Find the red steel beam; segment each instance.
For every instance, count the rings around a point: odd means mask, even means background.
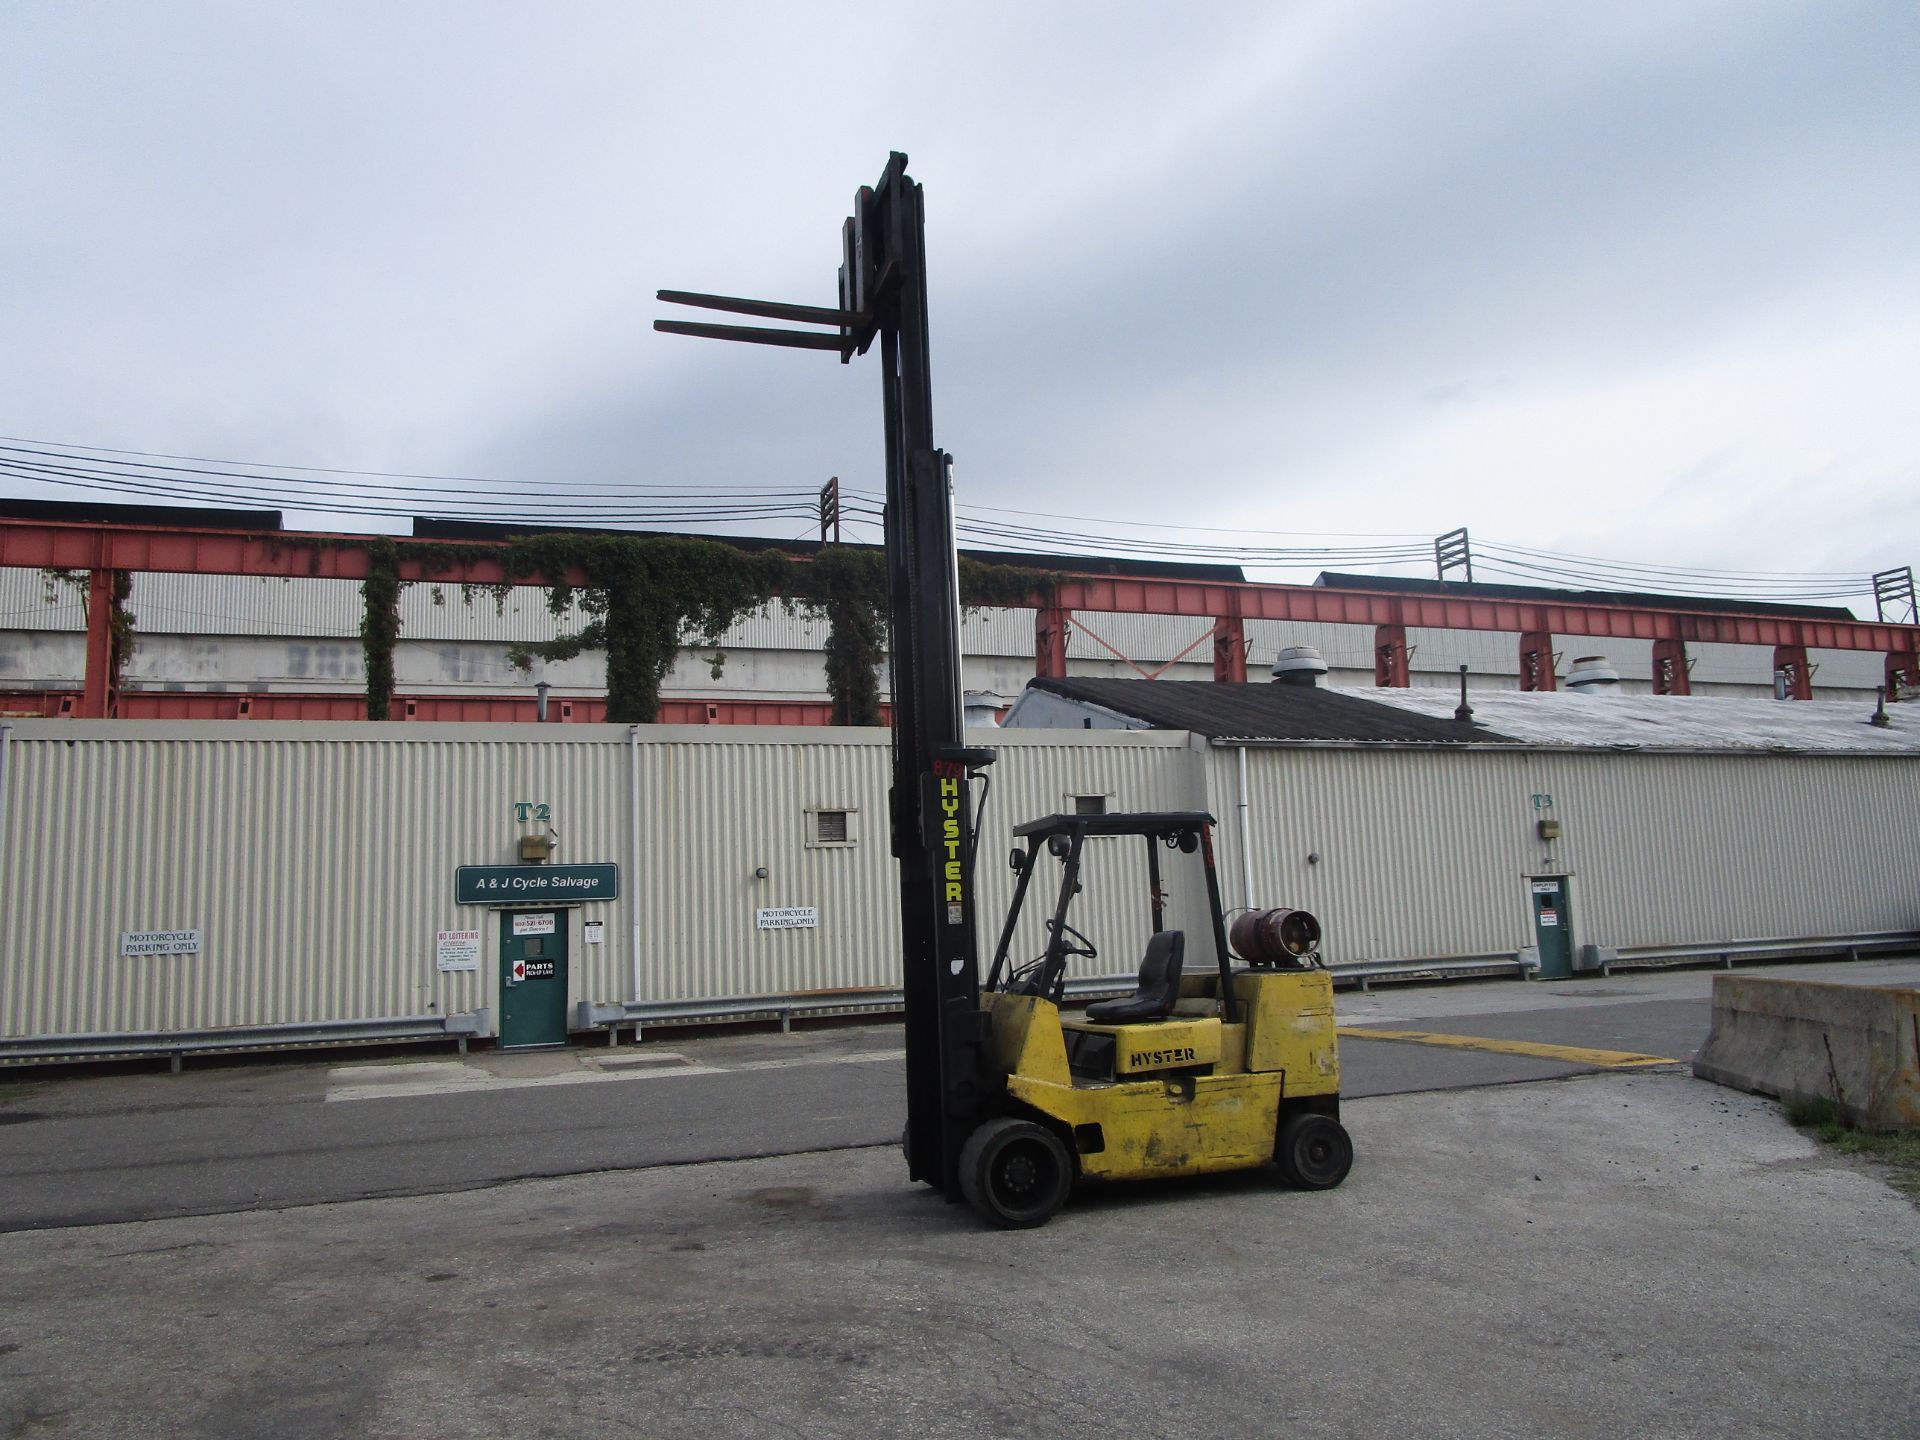
[[[1529,630],[1519,636],[1519,673],[1520,689],[1524,692],[1551,692],[1557,689],[1555,662],[1551,633],[1544,630]]]
[[[1409,688],[1411,684],[1410,671],[1410,653],[1404,626],[1392,623],[1376,626],[1374,638],[1375,668],[1375,685],[1384,688]]]
[[[1683,641],[1662,639],[1654,641],[1652,653],[1652,687],[1654,693],[1684,696],[1691,694],[1689,661]]]
[[[1920,657],[1911,650],[1901,652],[1890,652],[1886,658],[1885,668],[1887,696],[1890,700],[1909,698],[1914,690],[1920,687]]]
[[[1044,601],[1037,602],[1035,620],[1036,676],[1048,678],[1064,678],[1067,674],[1067,644],[1070,627],[1070,608]]]
[[[108,718],[112,712],[112,677],[111,672],[112,626],[115,584],[115,575],[112,569],[95,569],[91,571],[86,607],[87,623],[83,694],[77,712],[80,718]]]
[[[1812,698],[1812,672],[1805,645],[1782,644],[1774,646],[1773,673],[1784,677],[1787,697],[1796,700],[1808,700]]]
[[[98,525],[0,519],[0,566],[86,570],[102,569],[153,572],[360,580],[369,574],[368,543],[390,538],[399,550],[401,578],[452,583],[495,584],[508,580],[503,563],[485,558],[458,565],[431,565],[407,552],[413,546],[423,553],[451,542],[394,537],[293,532],[253,532]],[[462,541],[461,546],[505,551],[505,542]],[[559,579],[573,585],[585,584],[585,573],[575,568]],[[538,585],[550,577],[523,577],[514,583]]]
[[[1216,682],[1243,683],[1247,681],[1247,656],[1243,622],[1238,610],[1234,609],[1216,616],[1213,637],[1213,677]]]
[[[1887,652],[1912,650],[1920,640],[1920,626],[1848,620],[1797,617],[1588,602],[1544,602],[1336,589],[1312,586],[1104,577],[1069,577],[1057,584],[1054,601],[1062,610],[1111,611],[1208,617],[1236,613],[1244,619],[1259,619],[1524,633],[1538,630],[1553,634],[1756,645],[1798,644],[1818,648]]]
[[[1040,673],[1063,673],[1067,617],[1075,610],[1351,624],[1631,638],[1648,640],[1870,651],[1905,656],[1920,651],[1920,626],[1589,602],[1553,602],[1212,581],[1062,575],[1050,596],[1032,596],[1040,633]],[[367,545],[378,537],[297,532],[253,532],[0,520],[0,566],[363,580],[369,569]],[[506,581],[503,563],[484,558],[455,565],[431,564],[419,557],[445,542],[390,537],[401,555],[400,574],[407,580],[487,584]],[[564,577],[522,576],[517,583],[585,583],[584,574],[572,569]],[[505,548],[504,542],[462,542],[465,549]]]

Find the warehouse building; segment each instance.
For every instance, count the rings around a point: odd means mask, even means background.
[[[548,1044],[582,1029],[769,1002],[850,1003],[849,992],[897,988],[895,871],[887,849],[887,734],[846,728],[249,722],[198,724],[26,720],[0,724],[0,910],[9,920],[0,984],[0,1056],[109,1049],[278,1026],[280,1038],[451,1033]],[[1506,965],[1558,975],[1617,956],[1840,951],[1920,942],[1920,735],[1910,706],[1889,707],[1883,728],[1862,703],[1476,693],[1470,719],[1456,719],[1457,694],[1068,678],[1036,682],[1003,730],[978,735],[1002,750],[982,831],[980,893],[985,931],[1007,902],[1012,824],[1051,811],[1211,808],[1227,903],[1306,907],[1323,918],[1328,963],[1351,974]],[[1081,974],[1118,976],[1136,968],[1149,930],[1132,858],[1093,845],[1083,927],[1102,952]],[[1204,912],[1197,894],[1173,891],[1173,924],[1191,928]],[[1037,930],[1015,948],[1038,954]]]
[[[1582,693],[1473,692],[1465,719],[1460,695],[1432,689],[1331,691],[1310,686],[1179,684],[1068,678],[1035,680],[1006,721],[1024,730],[1160,731],[1190,735],[1206,757],[1207,792],[1238,870],[1237,903],[1302,905],[1325,919],[1329,960],[1536,957],[1546,977],[1627,960],[1737,951],[1753,955],[1910,944],[1920,938],[1920,707],[1623,694],[1605,682]]]

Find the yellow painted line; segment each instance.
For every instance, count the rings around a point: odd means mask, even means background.
[[[1345,1038],[1386,1040],[1524,1056],[1571,1064],[1608,1068],[1625,1068],[1679,1063],[1671,1058],[1637,1053],[1463,1035],[1339,1026],[1336,1033]]]

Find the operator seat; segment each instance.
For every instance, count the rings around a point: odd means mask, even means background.
[[[1157,932],[1149,941],[1139,973],[1136,992],[1130,997],[1099,1002],[1089,1006],[1086,1012],[1088,1021],[1100,1024],[1122,1024],[1162,1020],[1169,1015],[1178,997],[1184,954],[1184,931]]]

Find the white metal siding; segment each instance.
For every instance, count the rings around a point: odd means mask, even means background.
[[[1910,758],[1250,749],[1248,756],[1253,904],[1304,906],[1323,919],[1330,959],[1405,958],[1511,951],[1534,944],[1526,876],[1570,872],[1575,941],[1621,947],[1920,930],[1920,764]],[[1216,749],[1210,765],[1215,807],[1228,822],[1223,859],[1234,904],[1240,898],[1237,754]],[[1559,819],[1564,838],[1549,845],[1536,837],[1537,819]],[[1551,810],[1536,810],[1533,795],[1551,795]]]
[[[581,912],[607,921],[605,945],[584,947],[573,917],[570,1000],[681,999],[898,985],[897,908],[886,808],[888,738],[878,731],[644,727],[639,747],[639,854],[628,851],[631,744],[623,727],[225,723],[210,726],[33,721],[16,723],[0,845],[0,1034],[29,1035],[453,1013],[497,1005],[496,913],[451,903],[455,865],[511,862],[520,833],[514,802],[547,802],[562,862],[617,861],[622,899]],[[1571,871],[1575,942],[1627,946],[1920,929],[1920,762],[1910,757],[1723,756],[1284,748],[1249,751],[1253,903],[1302,905],[1322,916],[1332,960],[1511,952],[1532,943],[1526,876]],[[1218,854],[1225,903],[1241,905],[1236,752],[1195,750],[1181,733],[992,733],[974,737],[1000,747],[978,869],[982,960],[990,955],[1012,882],[1005,864],[1013,824],[1099,794],[1113,810],[1211,809],[1225,824]],[[1080,974],[1130,971],[1146,943],[1148,904],[1137,841],[1092,841],[1074,920],[1102,949]],[[1195,864],[1167,854],[1173,925],[1187,930],[1197,964],[1208,958]],[[121,958],[120,931],[193,928],[205,936],[198,956]],[[443,975],[434,968],[434,930],[482,929],[481,972]],[[1037,955],[1060,870],[1044,859],[1013,960]],[[855,810],[852,847],[807,846],[808,806]],[[756,908],[816,906],[818,929],[758,931]],[[1547,846],[1534,833],[1542,813],[1561,821],[1565,838]]]
[[[590,747],[453,741],[361,742],[255,735],[230,739],[100,738],[102,727],[70,725],[72,742],[16,735],[4,882],[8,962],[0,973],[0,1011],[9,1034],[212,1026],[462,1011],[486,1005],[496,951],[484,911],[452,905],[452,869],[456,864],[508,862],[517,833],[510,802],[561,796],[562,858],[616,858],[625,798],[592,773]],[[199,956],[121,959],[120,931],[192,928],[204,932]],[[479,974],[440,974],[433,964],[435,929],[486,929]],[[611,944],[574,953],[574,970],[595,993],[624,946]]]
[[[584,947],[573,924],[570,1001],[756,994],[899,984],[895,866],[888,852],[886,734],[873,731],[648,727],[639,746],[639,857],[628,854],[629,744],[625,728],[390,724],[110,724],[28,721],[15,724],[3,847],[0,1033],[12,1035],[205,1027],[466,1011],[497,1004],[495,912],[451,903],[456,865],[511,862],[520,833],[515,801],[550,804],[562,863],[613,860],[621,865],[622,899],[582,912],[607,921],[606,944]],[[991,937],[1006,891],[1004,856],[1012,823],[1075,792],[1112,794],[1116,808],[1191,805],[1201,774],[1181,735],[1024,738],[1005,744],[983,851],[983,930]],[[194,956],[121,958],[117,939],[124,930],[201,929],[205,949]],[[856,809],[857,845],[810,849],[803,828],[809,804]],[[481,929],[482,970],[442,975],[433,964],[436,929]],[[1087,891],[1088,930],[1132,933],[1101,914],[1145,912],[1137,883]],[[757,907],[815,905],[818,930],[758,931]]]

